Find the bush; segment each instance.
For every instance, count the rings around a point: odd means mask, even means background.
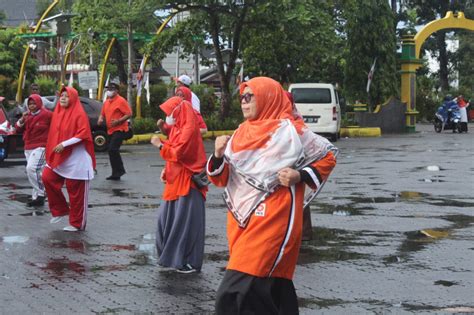
[[[55,79],[52,78],[44,75],[38,75],[34,81],[34,83],[38,84],[40,89],[40,94],[46,96],[55,95],[56,91],[58,90],[58,86]],[[25,92],[28,93],[29,91]]]
[[[5,76],[1,75],[0,76],[0,96],[1,96],[5,97],[8,101],[8,99],[14,99],[16,94],[16,89],[15,91],[16,86],[12,81],[11,79]]]
[[[242,121],[234,117],[229,117],[222,119],[220,117],[218,113],[213,114],[213,115],[205,117],[204,119],[208,128],[208,130],[212,131],[221,130],[233,130],[237,128],[238,126]]]
[[[142,116],[145,117],[153,118],[155,121],[160,118],[164,118],[165,115],[158,106],[161,104],[167,99],[168,93],[168,88],[166,84],[162,83],[160,84],[155,84],[150,86],[150,104],[147,103],[146,98],[146,90],[142,89],[142,98],[141,96],[142,104]]]
[[[214,87],[203,84],[199,85],[192,85],[191,87],[193,92],[197,95],[200,100],[200,111],[202,115],[210,114],[214,112],[216,110],[217,98],[215,95],[215,91]]]
[[[135,118],[133,121],[133,130],[134,134],[138,134],[151,133],[155,132],[157,130],[156,121],[155,119],[151,118]]]

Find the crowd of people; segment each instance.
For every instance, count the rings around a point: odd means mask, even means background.
[[[231,136],[216,137],[213,154],[207,159],[201,134],[208,130],[200,113],[199,99],[190,91],[191,78],[184,75],[179,77],[175,94],[159,106],[166,116],[166,120],[157,120],[157,126],[168,139],[162,140],[156,135],[150,142],[158,149],[165,164],[160,176],[164,189],[157,219],[156,244],[159,265],[183,273],[199,272],[203,264],[205,232],[205,202],[209,183],[225,188],[224,195],[228,207],[227,222],[227,233],[230,256],[225,275],[217,292],[216,314],[264,313],[297,314],[298,310],[296,292],[292,281],[305,225],[311,237],[311,226],[308,207],[304,208],[305,190],[316,191],[322,186],[335,166],[337,150],[328,140],[311,132],[305,125],[290,96],[277,81],[266,77],[254,78],[240,85],[240,100],[244,121]],[[69,223],[63,230],[70,232],[82,231],[86,229],[89,187],[96,168],[95,155],[88,118],[81,105],[77,91],[71,87],[62,87],[58,101],[52,113],[45,109],[40,95],[32,94],[27,100],[28,110],[16,125],[23,130],[28,178],[33,188],[30,206],[43,205],[46,195],[54,224],[69,216]],[[118,180],[126,173],[119,150],[123,140],[130,136],[128,121],[132,114],[128,102],[118,94],[118,84],[111,83],[107,87],[107,97],[97,123],[106,123],[110,138],[109,155],[112,174],[106,180]],[[61,190],[65,184],[69,203]]]

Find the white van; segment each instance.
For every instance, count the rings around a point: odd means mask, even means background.
[[[339,97],[337,92],[332,84],[320,83],[296,83],[290,85],[289,90],[292,93],[296,107],[301,115],[302,115],[305,123],[313,132],[329,136],[331,141],[337,141],[339,136],[341,121],[341,109],[339,101]]]

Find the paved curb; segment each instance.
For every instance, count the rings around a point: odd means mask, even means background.
[[[163,140],[167,139],[167,137],[160,133],[151,133],[147,134],[143,134],[135,135],[130,139],[124,142],[124,144],[132,144],[145,143],[149,143],[152,137],[154,136],[158,136]],[[234,132],[234,130],[224,130],[222,131],[209,131],[205,133],[202,137],[204,138],[202,139],[209,139],[214,138],[218,136],[225,135],[232,135]]]
[[[351,138],[358,137],[380,137],[381,135],[381,129],[378,127],[364,127],[350,126],[345,128],[341,128],[340,132],[340,136],[343,137],[347,137]]]
[[[364,128],[355,126],[353,127],[341,128],[340,133],[341,137],[347,137],[351,138],[360,137],[381,137],[381,129],[378,127]],[[147,134],[143,134],[135,135],[130,139],[124,142],[124,144],[130,144],[149,143],[153,136],[159,136],[163,141],[167,138],[163,134],[157,133],[149,133]],[[225,135],[232,135],[234,132],[234,130],[222,130],[220,131],[209,131],[203,135],[203,139],[209,139],[214,138],[218,136]]]

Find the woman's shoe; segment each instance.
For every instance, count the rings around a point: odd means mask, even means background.
[[[79,229],[73,226],[70,225],[63,228],[64,231],[72,232],[76,232],[80,230]]]
[[[178,269],[175,270],[179,273],[183,273],[186,274],[197,272],[197,271],[193,266],[189,264],[185,264],[182,268]]]
[[[50,223],[53,224],[61,222],[63,218],[63,216],[55,216],[57,217],[53,217],[50,219]]]

